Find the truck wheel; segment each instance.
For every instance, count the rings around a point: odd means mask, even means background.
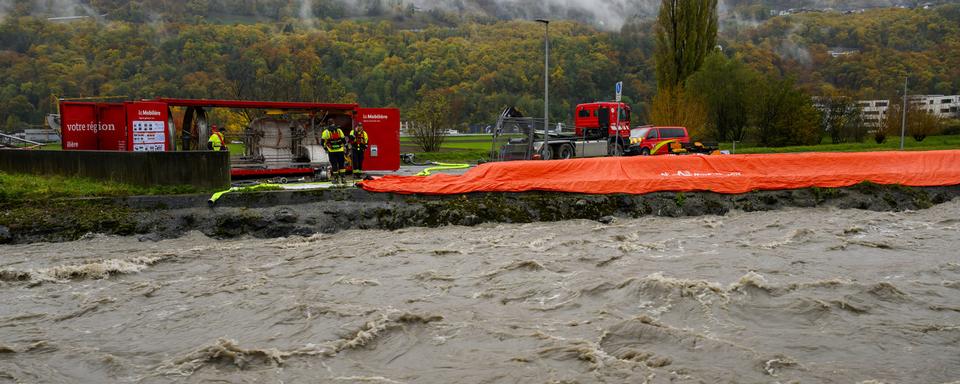
[[[548,145],[545,145],[541,151],[541,159],[544,160],[552,160],[554,155],[554,151],[552,146]]]
[[[561,159],[569,159],[574,157],[574,149],[572,145],[568,144],[562,144],[559,148],[558,154],[558,158]]]
[[[611,156],[623,156],[623,148],[620,144],[615,142],[611,142],[608,146],[608,155]]]
[[[648,148],[642,148],[640,152],[641,155],[644,156],[649,156],[650,154],[650,149]]]

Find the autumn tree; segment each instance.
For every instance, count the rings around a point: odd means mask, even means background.
[[[424,152],[437,152],[445,138],[446,129],[454,118],[450,113],[451,107],[447,90],[422,91],[420,99],[408,115],[411,121],[413,140]]]
[[[882,120],[882,124],[878,129],[884,132],[879,134],[884,137],[891,136],[895,137],[899,140],[901,132],[905,135],[909,135],[911,118],[916,114],[915,112],[917,107],[914,103],[907,102],[907,127],[903,126],[903,97],[890,98],[888,104],[887,113]]]
[[[652,124],[662,126],[682,126],[687,127],[691,136],[698,138],[707,136],[706,131],[708,120],[708,108],[699,97],[678,87],[661,90],[654,98],[651,106],[649,119]]]
[[[881,118],[880,123],[875,134],[875,140],[878,144],[884,142],[888,136],[900,137],[903,124],[903,117],[902,113],[903,109],[902,104],[902,99],[894,98],[890,98],[888,102],[888,107],[885,114]],[[908,105],[908,112],[911,107],[912,106]]]
[[[907,104],[906,121],[907,125],[905,129],[902,128],[903,123],[902,102],[894,99],[889,102],[890,106],[883,121],[882,128],[889,134],[897,136],[903,131],[905,135],[909,135],[919,142],[923,141],[928,136],[938,134],[942,131],[943,121],[938,115],[923,108],[923,106],[911,102]]]
[[[918,142],[922,142],[928,136],[940,133],[942,125],[942,119],[935,113],[922,108],[916,108],[908,112],[908,133]]]

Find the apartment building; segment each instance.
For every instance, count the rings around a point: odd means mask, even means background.
[[[908,100],[912,107],[927,111],[942,118],[949,119],[960,118],[960,95],[945,96],[943,95],[915,95],[909,96]],[[876,126],[886,116],[890,101],[888,100],[862,100],[857,102],[862,111],[863,115],[864,123],[869,126]]]

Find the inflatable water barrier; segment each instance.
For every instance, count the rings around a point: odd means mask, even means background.
[[[365,181],[360,184],[367,191],[407,194],[458,194],[474,192],[509,192],[546,191],[597,194],[642,194],[661,191],[707,191],[729,194],[743,193],[756,190],[777,190],[816,187],[845,187],[864,182],[910,186],[943,186],[960,184],[960,150],[902,152],[814,153],[705,156],[701,155],[617,157],[546,161],[524,161],[485,163],[461,175],[437,174],[425,177],[407,176],[389,176]]]

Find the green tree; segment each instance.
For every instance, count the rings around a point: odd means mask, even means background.
[[[687,78],[697,71],[703,63],[708,53],[716,48],[718,23],[717,8],[717,0],[662,0],[656,27],[656,41],[655,56],[658,89],[682,87]]]
[[[722,141],[727,140],[743,141],[749,119],[749,108],[750,96],[760,76],[757,72],[748,68],[738,58],[729,58],[718,52],[708,56],[701,70],[691,76],[686,83],[686,91],[700,96],[707,108],[708,114],[706,137]]]
[[[812,99],[803,92],[796,88],[793,79],[780,80],[773,78],[767,78],[758,86],[752,106],[752,120],[757,132],[757,141],[764,146],[815,145],[820,143],[822,136],[820,128],[820,114],[812,104]]]

